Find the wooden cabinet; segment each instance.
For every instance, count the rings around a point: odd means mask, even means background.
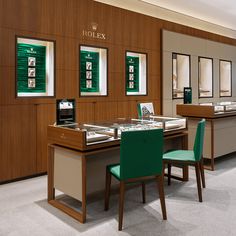
[[[0,182],[23,177],[35,174],[37,172],[36,169],[36,107],[33,105],[23,105],[19,106],[12,105],[8,106],[0,106],[0,172]]]

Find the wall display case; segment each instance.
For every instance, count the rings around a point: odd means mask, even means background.
[[[133,52],[128,52],[127,50],[126,55],[126,95],[147,95],[147,54],[143,53]]]
[[[80,46],[80,96],[106,96],[107,94],[107,67],[108,69],[107,62],[107,49],[105,48],[100,48],[89,46]]]
[[[55,77],[54,72],[54,57],[55,45],[54,41],[49,41],[38,39],[25,38],[21,37],[17,37],[16,40],[16,97],[25,97],[54,96],[54,81]]]
[[[199,98],[209,97],[213,97],[213,59],[211,58],[199,57],[198,60],[198,66],[199,84]]]
[[[232,61],[220,60],[219,59],[219,64],[220,72],[219,70],[220,88],[220,97],[231,97],[232,95]]]
[[[179,54],[177,53],[172,53],[172,97],[173,99],[178,98],[182,98],[184,97],[183,93],[184,91],[184,87],[189,87],[190,85],[190,55]]]

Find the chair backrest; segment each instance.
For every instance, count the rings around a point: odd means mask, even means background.
[[[198,161],[201,159],[203,150],[204,137],[205,125],[205,119],[202,119],[202,120],[198,122],[198,123],[195,139],[194,146],[194,150],[193,148],[194,152],[195,160]]]
[[[162,173],[162,166],[163,144],[163,129],[155,129],[151,130],[146,130],[130,131],[122,132],[121,136],[120,157],[120,179],[124,180],[132,178],[137,178],[147,176],[158,175]]]

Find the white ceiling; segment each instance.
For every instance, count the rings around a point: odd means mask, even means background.
[[[196,18],[215,24],[231,29],[236,30],[236,0],[138,0],[140,1],[155,5],[163,8],[183,14]]]
[[[198,29],[226,36],[232,38],[236,38],[236,0],[93,0],[100,2],[111,5],[121,8],[155,17],[161,19],[166,20]]]

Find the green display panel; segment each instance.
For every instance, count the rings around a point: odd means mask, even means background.
[[[130,56],[126,56],[126,91],[129,92],[139,92],[139,57]]]
[[[17,46],[17,93],[45,93],[46,91],[46,46],[36,45],[32,44],[18,43]]]
[[[97,52],[93,52],[89,51],[81,50],[80,55],[80,92],[98,92],[100,91],[99,84],[99,53]]]

